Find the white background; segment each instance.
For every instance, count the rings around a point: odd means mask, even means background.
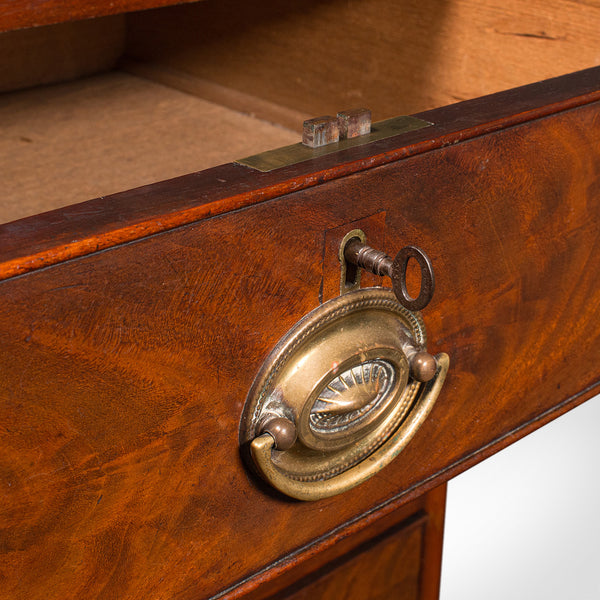
[[[449,483],[443,558],[441,600],[600,600],[600,396],[597,396],[459,476]]]

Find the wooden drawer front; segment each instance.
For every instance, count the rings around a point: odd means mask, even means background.
[[[597,362],[600,322],[595,317],[600,298],[599,208],[600,124],[598,104],[591,104],[373,169],[2,282],[0,338],[3,347],[0,383],[1,482],[4,494],[0,537],[4,589],[26,598],[42,587],[60,597],[208,597],[251,577],[275,561],[331,535],[378,507],[400,504],[412,498],[592,394],[600,375]],[[239,457],[238,431],[243,402],[259,366],[279,338],[300,318],[324,300],[340,276],[325,250],[334,235],[367,218],[389,254],[410,242],[423,247],[431,257],[437,277],[437,293],[425,313],[431,352],[446,351],[451,357],[451,372],[434,410],[407,449],[381,473],[347,494],[314,503],[297,503],[279,496],[251,475]]]
[[[424,529],[422,521],[407,527],[393,530],[357,549],[355,553],[344,556],[334,564],[327,564],[321,572],[314,573],[299,583],[300,589],[276,596],[288,600],[311,600],[333,598],[343,598],[347,600],[363,600],[367,598],[375,600],[385,600],[391,598],[398,600],[416,600],[419,596],[419,578]]]

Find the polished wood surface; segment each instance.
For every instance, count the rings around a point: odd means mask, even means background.
[[[301,589],[276,596],[288,600],[313,600],[317,598],[343,598],[349,600],[363,600],[367,598],[374,600],[385,600],[392,598],[399,600],[417,600],[419,596],[418,581],[423,540],[423,523],[418,520],[400,529],[389,531],[379,539],[372,540],[353,554],[344,557],[334,565],[326,565],[322,573],[312,574]]]
[[[23,241],[36,225],[29,248],[50,243],[47,233],[58,230],[103,249],[120,241],[111,225],[142,227],[124,244],[67,261],[57,251],[50,266],[1,282],[0,477],[3,493],[0,564],[4,597],[147,597],[202,598],[221,593],[234,598],[334,545],[341,537],[368,527],[370,514],[382,518],[461,471],[598,392],[600,327],[595,315],[600,296],[599,136],[597,70],[498,97],[436,111],[436,127],[396,140],[262,176],[232,165],[2,227],[5,241],[12,231]],[[450,354],[451,372],[433,412],[402,455],[368,482],[343,495],[314,503],[293,502],[278,495],[251,474],[241,460],[238,445],[239,420],[246,395],[260,364],[280,337],[340,281],[338,270],[324,267],[331,236],[380,213],[373,226],[390,255],[409,242],[423,247],[434,262],[438,291],[425,312],[430,351]],[[4,257],[22,256],[10,240],[2,248]],[[218,189],[214,180],[232,172],[237,176]]]
[[[141,10],[195,1],[197,0],[113,0],[109,2],[97,0],[0,0],[0,32],[29,27],[34,27],[70,21],[117,14],[129,11]]]
[[[371,586],[375,586],[379,592],[395,598],[395,593],[417,594],[420,600],[437,600],[439,595],[446,492],[447,485],[443,484],[407,503],[393,509],[387,506],[371,512],[296,556],[290,556],[285,560],[266,569],[231,592],[228,597],[243,597],[248,600],[273,600],[295,594],[311,594],[312,598],[327,598],[348,597],[354,589],[347,586],[347,580],[354,578],[357,589],[353,597],[366,599],[372,596]],[[372,563],[377,562],[369,551],[377,547],[385,547],[388,540],[393,544],[399,536],[403,539],[398,550],[403,555],[402,560],[393,559],[400,572],[390,577],[388,573],[374,579],[370,571],[377,566]],[[339,586],[342,591],[335,593],[331,588]],[[404,559],[409,563],[407,569],[403,569]],[[410,549],[403,548],[404,543],[409,543]],[[405,586],[406,590],[391,590]]]

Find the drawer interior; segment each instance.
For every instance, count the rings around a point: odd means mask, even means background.
[[[414,2],[410,0],[314,1],[244,3],[237,0],[207,0],[165,8],[2,33],[0,39],[0,159],[3,165],[0,223],[206,168],[275,147],[296,142],[303,119],[362,106],[372,109],[374,120],[421,111],[593,66],[598,62],[596,36],[600,22],[600,6],[596,2],[468,0]]]
[[[297,134],[281,127],[128,73],[113,71],[66,83],[30,89],[0,96],[0,122],[3,126],[0,141],[0,162],[3,166],[0,202],[0,214],[5,222],[150,183],[209,168],[245,156],[297,141]]]

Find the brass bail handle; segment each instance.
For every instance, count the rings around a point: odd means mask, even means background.
[[[333,496],[348,490],[362,483],[374,475],[395,459],[409,443],[432,410],[444,383],[449,366],[449,358],[444,352],[436,356],[437,372],[435,377],[424,385],[416,401],[414,409],[410,411],[402,425],[395,430],[386,441],[366,459],[326,481],[315,478],[300,479],[287,476],[273,461],[273,451],[280,453],[292,447],[296,439],[296,428],[292,422],[283,418],[274,423],[275,419],[266,425],[250,445],[250,452],[259,471],[266,480],[277,489],[285,494],[298,500],[313,501]]]
[[[355,237],[346,242],[343,252],[345,260],[376,275],[390,277],[394,293],[400,303],[407,309],[413,311],[419,311],[426,307],[432,299],[435,288],[435,279],[431,261],[425,252],[416,246],[408,246],[400,250],[394,259],[385,254],[370,247],[359,238]],[[421,270],[421,285],[419,295],[415,298],[411,297],[407,289],[406,276],[409,259],[415,259]]]

